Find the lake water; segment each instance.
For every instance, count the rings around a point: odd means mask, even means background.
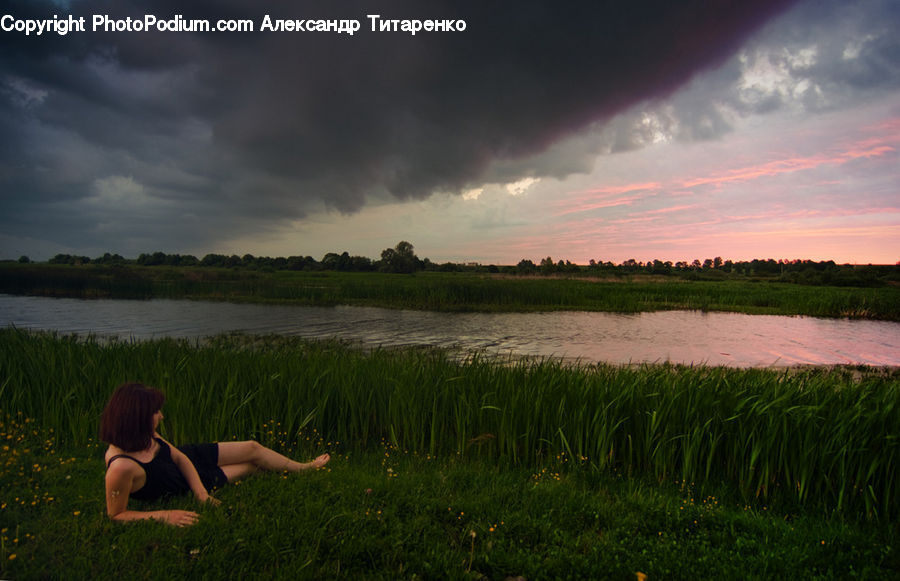
[[[647,362],[700,363],[738,367],[784,366],[803,364],[833,364],[900,365],[900,323],[891,322],[675,311],[633,314],[585,312],[483,314],[479,313],[454,314],[361,307],[324,307],[278,306],[178,300],[86,300],[0,295],[0,325],[72,333],[140,339],[163,337],[198,338],[226,332],[272,333],[310,338],[339,338],[376,346],[430,345],[465,350],[482,350],[493,354],[575,358],[587,362],[633,363]]]

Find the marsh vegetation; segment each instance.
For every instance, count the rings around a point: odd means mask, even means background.
[[[694,310],[739,312],[751,314],[796,315],[861,318],[900,321],[900,286],[889,284],[870,286],[814,286],[743,277],[700,280],[641,274],[597,278],[521,276],[471,272],[420,272],[412,276],[373,272],[307,271],[266,271],[249,269],[83,265],[0,264],[0,289],[1,293],[58,297],[147,299],[152,298],[174,298],[310,305],[357,305],[453,312],[511,312],[576,310],[630,313],[663,310]]]
[[[4,577],[57,575],[64,567],[83,577],[109,574],[122,559],[144,564],[147,574],[212,575],[228,571],[264,571],[282,576],[404,578],[440,575],[459,578],[582,574],[599,578],[624,578],[638,571],[665,578],[691,578],[700,573],[763,578],[787,574],[822,578],[896,573],[900,563],[896,547],[900,459],[900,378],[894,371],[867,369],[740,370],[709,367],[569,365],[554,360],[455,358],[434,349],[360,349],[354,345],[265,336],[221,336],[197,343],[170,339],[122,343],[10,330],[0,332],[0,399],[3,403],[2,554]],[[176,442],[253,438],[289,454],[333,453],[331,470],[279,489],[273,473],[226,489],[220,494],[227,508],[207,511],[195,529],[182,532],[155,526],[115,527],[103,516],[101,451],[95,437],[99,412],[116,383],[138,378],[167,392],[165,435]]]

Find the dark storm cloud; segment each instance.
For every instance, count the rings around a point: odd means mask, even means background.
[[[900,22],[900,3],[893,0],[867,0],[854,9],[852,3],[832,1],[821,6],[811,3],[791,12],[791,19],[783,24],[785,45],[790,48],[815,46],[817,50],[815,63],[809,66],[790,66],[791,73],[799,78],[809,78],[829,96],[826,102],[809,103],[810,108],[826,109],[845,104],[861,92],[880,94],[900,87],[900,36],[896,33]]]
[[[681,142],[703,141],[721,138],[732,131],[734,118],[766,115],[786,110],[801,114],[813,114],[859,107],[874,99],[882,98],[900,88],[900,37],[895,32],[900,26],[900,4],[892,0],[866,0],[851,3],[840,0],[817,0],[797,4],[760,30],[727,61],[688,84],[670,98],[661,101],[651,99],[601,125],[592,138],[593,153],[615,153],[643,148],[661,136]],[[548,166],[559,164],[558,156],[552,154],[532,165]],[[759,86],[744,83],[762,80]]]
[[[327,3],[210,1],[191,2],[74,0],[67,7],[40,1],[2,2],[2,13],[22,18],[102,14],[115,18],[153,14],[161,18],[253,19],[258,26],[266,13],[275,18],[354,18],[363,23],[356,36],[331,33],[79,33],[33,37],[0,32],[0,183],[6,232],[35,237],[35,228],[56,232],[75,227],[81,239],[115,250],[107,238],[136,230],[119,222],[139,216],[171,216],[164,229],[192,244],[218,235],[203,229],[233,232],[277,219],[299,217],[320,202],[348,213],[360,209],[368,196],[425,197],[438,190],[455,191],[477,182],[494,162],[522,159],[641,100],[667,95],[698,72],[723,62],[753,31],[792,3],[786,0],[729,1],[513,2],[431,2],[405,1]],[[466,20],[466,31],[438,33],[370,32],[367,14],[404,19],[456,18]]]

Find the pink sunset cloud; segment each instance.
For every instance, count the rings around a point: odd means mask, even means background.
[[[646,197],[645,192],[653,192],[659,190],[662,185],[658,182],[648,182],[589,189],[570,193],[574,198],[568,197],[554,205],[560,209],[553,215],[561,216],[600,209],[633,204]],[[629,196],[622,196],[634,192],[642,193]]]
[[[681,183],[682,187],[690,188],[703,185],[720,185],[732,182],[741,182],[777,176],[781,174],[813,169],[825,165],[839,165],[855,159],[879,157],[895,152],[895,148],[885,145],[875,147],[852,149],[833,156],[824,154],[808,157],[798,157],[772,161],[752,166],[730,170],[720,174],[686,180]]]
[[[669,174],[665,178],[576,190],[553,204],[557,221],[552,234],[535,237],[533,247],[551,249],[550,254],[585,263],[591,259],[620,261],[629,257],[678,261],[717,256],[734,259],[807,257],[852,262],[871,262],[877,255],[881,262],[896,262],[886,247],[900,247],[900,206],[883,196],[891,191],[891,182],[879,177],[900,149],[900,118],[892,117],[882,122],[869,123],[831,140],[812,133],[777,158],[770,149],[742,151],[741,159],[748,163],[734,164],[734,157],[713,155],[707,147],[702,158],[668,162]],[[798,154],[816,143],[828,143],[825,148],[805,154]],[[574,219],[588,212],[591,219]]]

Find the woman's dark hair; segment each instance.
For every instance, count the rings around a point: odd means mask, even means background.
[[[150,446],[154,430],[153,415],[160,410],[165,400],[164,395],[158,389],[138,383],[126,383],[117,387],[104,409],[100,423],[100,439],[114,445],[127,452],[134,452],[146,449]]]

